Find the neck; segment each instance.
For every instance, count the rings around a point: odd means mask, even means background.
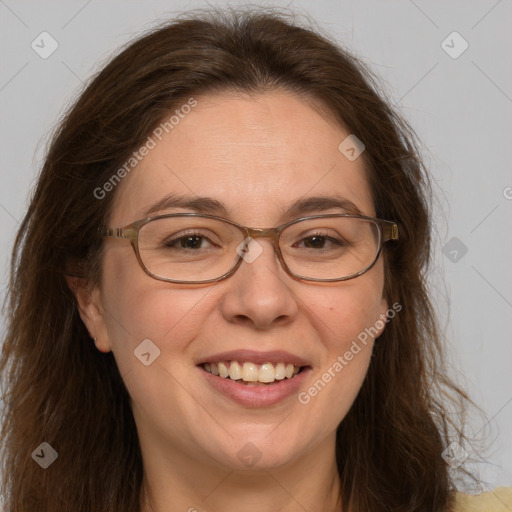
[[[172,458],[166,458],[143,452],[144,468],[143,492],[141,494],[141,512],[173,512],[177,511],[200,512],[214,510],[245,512],[277,511],[284,512],[310,512],[341,511],[339,478],[334,453],[334,439],[330,439],[321,445],[313,448],[311,452],[277,468],[234,470],[204,463],[196,464],[183,454],[173,453]]]

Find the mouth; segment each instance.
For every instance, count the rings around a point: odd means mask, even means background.
[[[205,356],[203,360],[196,361],[196,366],[203,376],[208,387],[216,396],[222,396],[247,408],[276,406],[280,403],[292,404],[291,399],[308,383],[312,368],[309,361],[290,352],[279,350],[262,352],[248,349],[241,349]]]
[[[281,381],[295,378],[300,373],[305,370],[308,366],[299,366],[286,362],[268,362],[261,364],[249,361],[234,361],[228,361],[208,362],[198,365],[205,371],[215,376],[226,379],[248,386],[267,386]]]

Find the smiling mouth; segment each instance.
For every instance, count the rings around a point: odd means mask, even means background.
[[[243,362],[233,361],[222,361],[217,363],[205,363],[200,365],[205,371],[221,378],[225,379],[229,379],[241,384],[249,385],[268,385],[283,380],[292,379],[307,367],[301,366],[296,366],[290,363],[283,362],[258,364],[247,361]]]

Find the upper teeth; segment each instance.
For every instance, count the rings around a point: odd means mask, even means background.
[[[256,382],[269,383],[286,378],[291,378],[299,372],[300,367],[289,363],[280,362],[276,364],[270,363],[265,363],[261,365],[250,362],[246,362],[230,361],[232,362],[205,363],[203,366],[206,371],[223,378],[229,378],[233,380],[237,380],[241,379],[246,382]]]

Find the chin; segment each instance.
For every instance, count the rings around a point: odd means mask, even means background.
[[[286,440],[273,438],[267,432],[261,435],[247,436],[235,438],[228,448],[220,453],[217,453],[215,458],[223,465],[232,470],[269,470],[276,469],[292,462],[297,458],[303,450],[294,443],[286,442]],[[287,440],[290,441],[289,435]]]

